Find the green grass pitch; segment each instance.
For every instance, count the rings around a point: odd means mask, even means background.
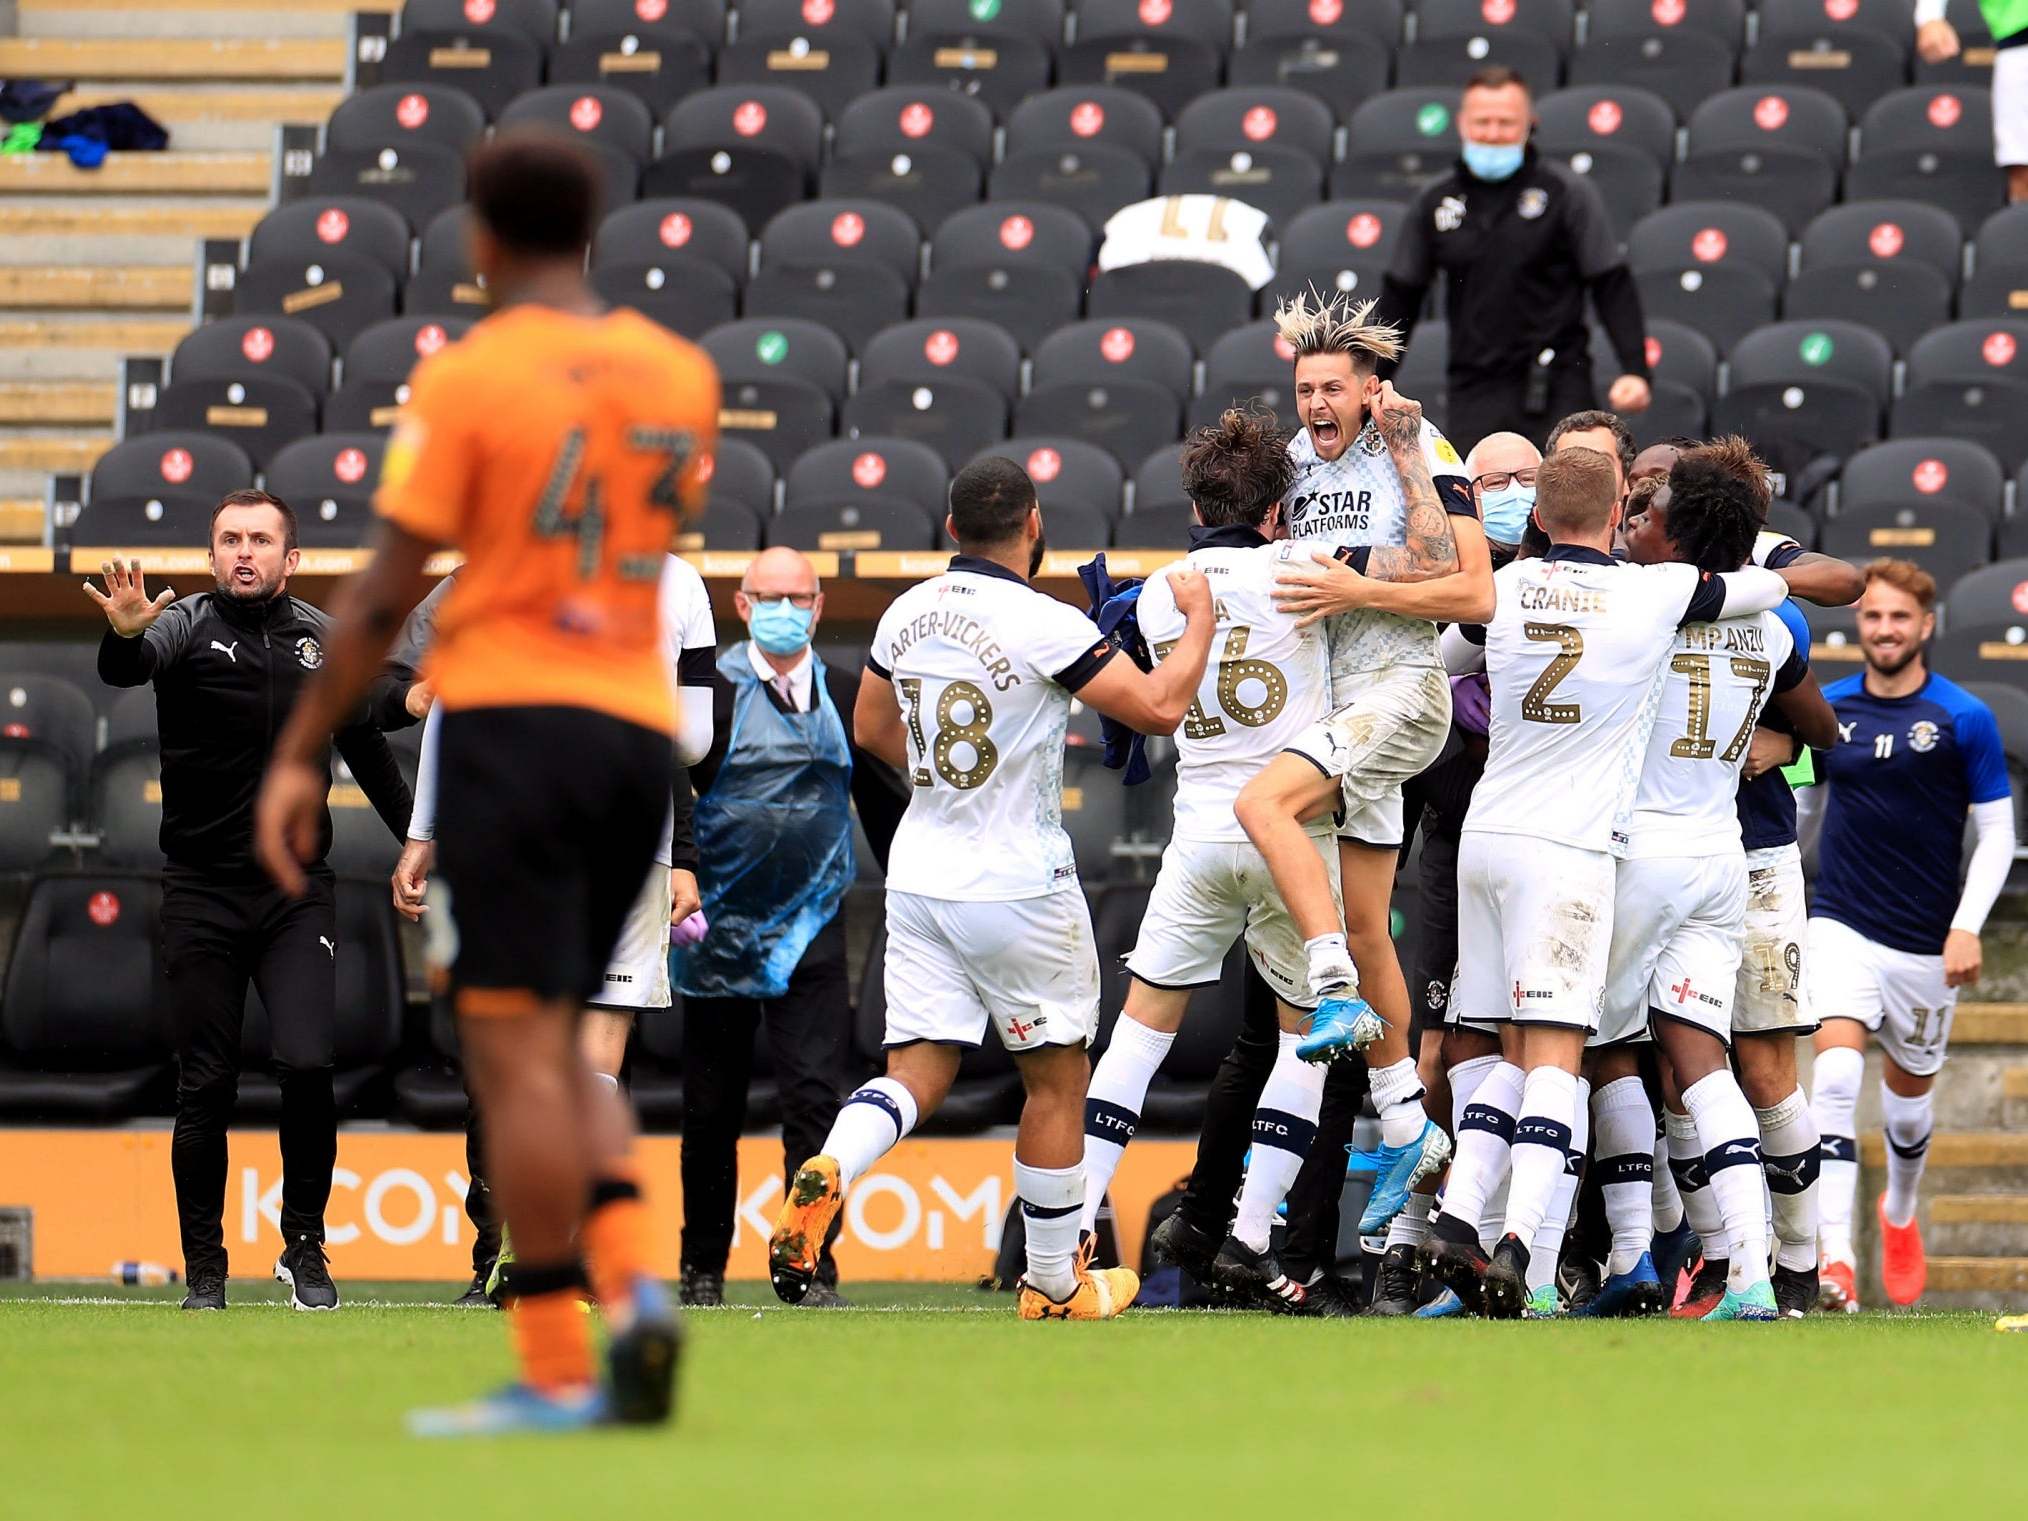
[[[1128,1517],[1490,1514],[1504,1518],[1772,1515],[1782,1518],[2010,1514],[2028,1491],[2021,1440],[2028,1413],[2028,1336],[1995,1335],[1990,1314],[1875,1315],[1780,1324],[1296,1322],[1249,1314],[1145,1311],[1109,1325],[1021,1324],[1009,1298],[949,1287],[850,1284],[858,1309],[835,1313],[786,1311],[759,1284],[733,1286],[741,1306],[691,1314],[679,1422],[665,1430],[486,1443],[419,1443],[402,1434],[408,1406],[457,1399],[505,1381],[509,1354],[497,1314],[444,1307],[442,1289],[353,1283],[338,1315],[292,1314],[275,1285],[234,1282],[226,1315],[182,1316],[174,1292],[44,1284],[0,1295],[0,1518],[346,1521],[634,1517]]]

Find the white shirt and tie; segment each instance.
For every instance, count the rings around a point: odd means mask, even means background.
[[[805,713],[813,710],[814,664],[810,647],[805,646],[794,666],[785,673],[778,673],[758,647],[749,640],[748,647],[749,661],[757,677],[774,692],[778,700],[787,711]]]

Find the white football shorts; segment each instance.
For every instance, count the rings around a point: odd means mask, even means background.
[[[890,890],[886,895],[887,925],[884,977],[887,1004],[884,1043],[889,1048],[924,1041],[977,1048],[991,1026],[1007,1049],[1017,1054],[1046,1046],[1089,1045],[1096,1032],[1099,1009],[1099,966],[1088,905],[1081,889],[1073,888],[1013,901],[954,901]]]
[[[1733,998],[1739,974],[1746,891],[1744,855],[1735,851],[1722,856],[1638,858],[1619,861],[1604,1013],[1592,1045],[1607,1045],[1649,1036],[1651,1015],[1687,1023],[1730,1043]]]
[[[1818,1026],[1805,992],[1802,970],[1808,922],[1804,875],[1799,847],[1794,843],[1746,852],[1747,888],[1743,953],[1733,1009],[1733,1031],[1738,1034],[1808,1034]]]
[[[1956,990],[1946,986],[1942,956],[1905,952],[1877,944],[1842,922],[1822,917],[1808,919],[1807,975],[1809,1004],[1818,1019],[1845,1018],[1858,1020],[1877,1037],[1884,1052],[1905,1071],[1916,1076],[1934,1075],[1943,1065],[1957,997]]]
[[[1132,976],[1154,987],[1178,989],[1210,985],[1218,982],[1227,950],[1243,934],[1252,961],[1279,997],[1294,1008],[1313,1009],[1318,1001],[1309,988],[1306,949],[1259,852],[1250,843],[1172,839],[1165,851],[1127,967]],[[1335,901],[1339,887],[1338,849],[1332,834],[1310,835],[1327,870]]]
[[[1469,830],[1462,834],[1459,855],[1459,917],[1460,971],[1452,993],[1452,1012],[1457,1022],[1481,1023],[1507,1021],[1556,1025],[1595,1032],[1601,1016],[1614,914],[1615,862],[1611,854],[1529,837]]]
[[[1336,830],[1340,838],[1375,847],[1398,848],[1404,837],[1402,786],[1428,768],[1442,750],[1453,717],[1449,680],[1441,669],[1405,665],[1383,673],[1362,674],[1354,696],[1305,730],[1287,748],[1343,783],[1343,815]]]
[[[653,864],[641,890],[630,909],[610,957],[601,991],[593,1001],[598,1006],[635,1009],[667,1009],[672,1003],[668,958],[672,899],[669,866]]]

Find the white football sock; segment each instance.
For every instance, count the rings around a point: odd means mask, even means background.
[[[905,1086],[890,1078],[882,1077],[871,1080],[851,1094],[840,1109],[822,1149],[840,1163],[841,1184],[848,1187],[915,1127],[918,1117],[916,1102]]]
[[[1819,1228],[1822,1260],[1849,1262],[1857,1260],[1851,1234],[1859,1166],[1856,1142],[1856,1107],[1864,1066],[1864,1053],[1851,1047],[1831,1047],[1816,1054],[1813,1070],[1811,1112],[1820,1136]]]
[[[1405,1057],[1390,1065],[1370,1070],[1370,1094],[1379,1120],[1383,1145],[1403,1148],[1420,1138],[1427,1121],[1422,1101],[1425,1090],[1412,1060]]]
[[[1595,1092],[1591,1103],[1596,1160],[1605,1214],[1613,1237],[1606,1269],[1608,1276],[1629,1272],[1652,1244],[1652,1207],[1655,1185],[1654,1156],[1655,1115],[1639,1076],[1628,1076],[1609,1083]]]
[[[1080,1227],[1084,1232],[1092,1230],[1123,1151],[1134,1136],[1150,1082],[1175,1041],[1175,1032],[1159,1032],[1122,1013],[1116,1023],[1108,1046],[1092,1071],[1086,1099],[1083,1165],[1085,1188]]]
[[[1670,1168],[1666,1134],[1658,1131],[1652,1146],[1653,1195],[1651,1205],[1651,1219],[1654,1232],[1658,1234],[1674,1230],[1683,1223],[1685,1216],[1683,1204]]]
[[[1428,1195],[1410,1194],[1404,1208],[1390,1223],[1385,1240],[1386,1249],[1403,1244],[1419,1246],[1427,1239],[1429,1232],[1429,1219],[1434,1197]]]
[[[1916,1218],[1919,1187],[1933,1130],[1933,1091],[1913,1098],[1896,1095],[1882,1083],[1881,1092],[1885,1137],[1887,1184],[1883,1206],[1888,1223],[1903,1227]]]
[[[1478,1231],[1485,1216],[1488,1197],[1507,1176],[1516,1120],[1522,1097],[1524,1077],[1521,1067],[1497,1058],[1487,1057],[1460,1065],[1451,1072],[1456,1116],[1456,1147],[1446,1183],[1441,1213]],[[1480,1061],[1490,1063],[1480,1071],[1467,1078],[1467,1068],[1477,1067]]]
[[[1773,1107],[1754,1111],[1763,1147],[1763,1165],[1771,1200],[1771,1222],[1778,1266],[1807,1273],[1817,1266],[1818,1220],[1819,1134],[1801,1086]]]
[[[1357,996],[1357,972],[1349,952],[1346,937],[1343,933],[1330,933],[1305,941],[1310,989],[1318,997]]]
[[[1059,1303],[1069,1298],[1076,1288],[1075,1258],[1079,1237],[1079,1216],[1085,1188],[1082,1168],[1045,1169],[1028,1166],[1016,1157],[1012,1168],[1022,1208],[1026,1259],[1026,1282]]]
[[[1564,1172],[1554,1185],[1544,1219],[1531,1241],[1527,1285],[1532,1296],[1539,1288],[1554,1282],[1564,1240],[1574,1215],[1583,1163],[1590,1147],[1589,1084],[1579,1077],[1571,1141]]]
[[[1302,1036],[1282,1031],[1277,1054],[1254,1115],[1252,1148],[1239,1200],[1233,1234],[1241,1243],[1256,1251],[1267,1249],[1274,1216],[1299,1172],[1314,1136],[1328,1067],[1301,1060],[1295,1053]]]
[[[1715,1261],[1728,1259],[1729,1248],[1716,1200],[1708,1185],[1702,1146],[1692,1117],[1665,1110],[1664,1117],[1668,1150],[1668,1166],[1677,1189],[1687,1221],[1702,1243],[1703,1256]]]
[[[1769,1257],[1761,1146],[1753,1113],[1729,1065],[1714,1072],[1684,1090],[1682,1097],[1705,1147],[1705,1171],[1728,1237],[1729,1286],[1737,1291],[1768,1278]]]
[[[1512,1144],[1509,1193],[1502,1235],[1516,1236],[1524,1244],[1532,1243],[1549,1209],[1552,1194],[1565,1172],[1572,1143],[1578,1092],[1578,1077],[1558,1068],[1543,1066],[1527,1073]]]

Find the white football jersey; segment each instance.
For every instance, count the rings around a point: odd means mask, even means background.
[[[1320,460],[1306,429],[1297,432],[1288,446],[1296,476],[1283,506],[1290,538],[1329,549],[1398,546],[1405,544],[1407,506],[1395,466],[1371,416],[1352,443],[1335,461]],[[1404,665],[1441,667],[1435,623],[1388,612],[1363,609],[1334,616],[1328,623],[1333,683],[1358,685],[1358,677]],[[1422,454],[1434,483],[1469,500],[1470,484],[1457,451],[1425,417],[1421,434]],[[1337,691],[1333,703],[1343,705],[1355,692]]]
[[[1180,259],[1219,264],[1239,274],[1256,291],[1274,279],[1274,265],[1265,247],[1269,217],[1243,200],[1205,194],[1163,196],[1134,203],[1115,212],[1104,225],[1098,267],[1103,271],[1160,260]]]
[[[1233,814],[1234,801],[1243,786],[1328,709],[1329,677],[1321,625],[1298,629],[1296,615],[1281,611],[1273,602],[1277,568],[1291,557],[1308,558],[1313,551],[1298,544],[1209,543],[1191,550],[1185,563],[1205,575],[1213,597],[1216,624],[1210,657],[1195,700],[1177,736],[1178,770],[1173,836],[1198,841],[1241,841],[1247,837]],[[1184,631],[1186,621],[1176,607],[1165,567],[1149,576],[1138,601],[1138,624],[1158,662]]]
[[[1483,633],[1491,697],[1488,762],[1472,798],[1464,830],[1548,839],[1588,850],[1621,854],[1675,632],[1706,580],[1696,568],[1682,564],[1637,565],[1616,561],[1595,550],[1559,545],[1544,558],[1515,561],[1495,572],[1496,612]]]
[[[1708,856],[1737,852],[1742,848],[1736,799],[1741,771],[1757,720],[1771,694],[1796,686],[1807,672],[1807,663],[1797,658],[1792,635],[1777,613],[1766,612],[1715,622],[1691,623],[1678,627],[1662,681],[1660,703],[1645,754],[1630,824],[1627,857]]]
[[[891,844],[887,888],[937,900],[1012,901],[1077,887],[1072,845],[1061,823],[1063,757],[1071,697],[1114,653],[1090,618],[990,561],[958,554],[947,572],[903,591],[879,620],[867,668],[893,684],[905,719],[913,793]]]

